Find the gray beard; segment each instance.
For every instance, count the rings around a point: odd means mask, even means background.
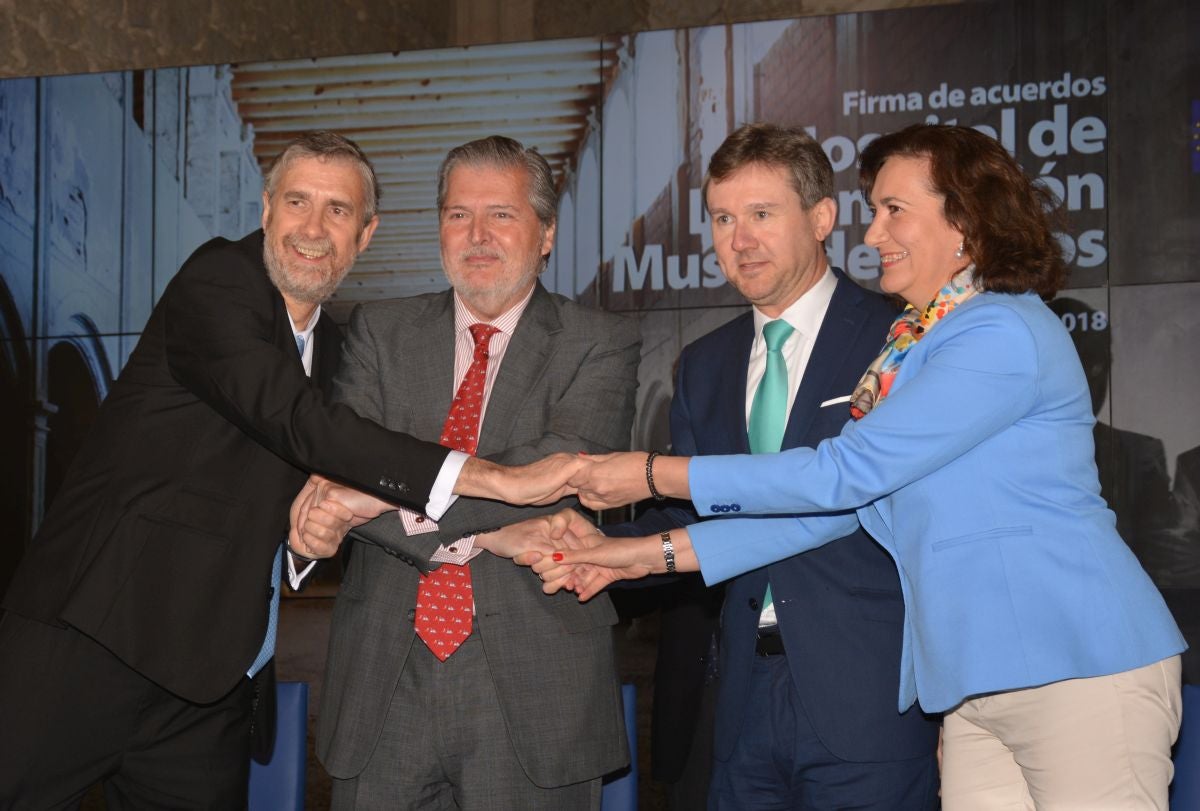
[[[274,251],[270,241],[264,239],[263,259],[271,281],[281,294],[301,302],[319,305],[328,300],[334,293],[341,280],[353,265],[353,261],[346,269],[345,272],[316,287],[297,284]]]

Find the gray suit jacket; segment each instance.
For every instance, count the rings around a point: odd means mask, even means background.
[[[610,636],[616,614],[606,596],[581,605],[568,593],[545,596],[534,573],[484,551],[471,563],[476,609],[475,623],[518,758],[535,785],[553,787],[598,777],[629,762]],[[545,291],[539,284],[510,342],[484,416],[478,455],[506,463],[530,462],[554,451],[600,452],[628,447],[640,346],[636,328],[625,319],[583,307]],[[318,731],[318,754],[332,776],[346,779],[362,772],[378,739],[392,694],[415,637],[412,625],[419,571],[432,568],[429,558],[438,547],[474,530],[508,524],[554,508],[519,508],[485,500],[459,499],[444,516],[438,532],[408,537],[395,514],[387,514],[357,531],[372,543],[356,542],[334,611]],[[362,305],[353,313],[335,388],[338,396],[360,414],[393,429],[437,439],[453,396],[454,297],[448,292]]]

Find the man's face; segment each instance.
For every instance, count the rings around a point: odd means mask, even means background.
[[[463,165],[452,169],[447,179],[445,198],[440,217],[440,244],[443,269],[452,285],[474,316],[487,320],[494,319],[520,301],[533,285],[542,265],[542,257],[551,251],[555,227],[543,227],[529,201],[528,174],[524,169]]]
[[[378,223],[378,217],[363,225],[367,190],[363,188],[363,178],[357,167],[348,160],[299,157],[290,162],[279,177],[272,197],[264,191],[262,224],[265,234],[264,258],[271,280],[287,300],[316,304],[328,299],[353,265],[358,254],[365,250]]]
[[[821,241],[829,234],[836,218],[836,203],[825,197],[807,211],[793,186],[790,171],[780,166],[751,163],[737,170],[721,181],[709,183],[707,198],[715,249],[722,271],[731,285],[769,317],[777,317],[820,279],[828,265]]]

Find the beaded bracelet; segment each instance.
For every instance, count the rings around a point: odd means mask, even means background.
[[[657,501],[661,501],[665,500],[665,496],[660,493],[656,488],[653,475],[653,463],[655,458],[661,455],[658,451],[652,451],[648,455],[645,468],[646,472],[646,478],[650,494]]]

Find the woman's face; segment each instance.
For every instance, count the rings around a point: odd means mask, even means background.
[[[956,256],[963,241],[962,234],[944,218],[943,196],[933,191],[928,158],[895,156],[887,159],[877,174],[869,202],[874,212],[874,219],[866,234],[866,242],[880,252],[881,274],[880,288],[885,292],[898,295],[917,308],[924,308],[952,276],[972,261],[964,252]]]

